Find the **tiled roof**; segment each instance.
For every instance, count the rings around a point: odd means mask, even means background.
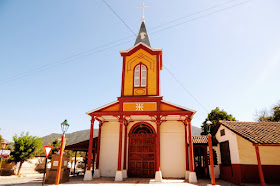
[[[206,135],[202,135],[200,136],[192,136],[193,138],[193,143],[196,144],[207,144],[208,143],[208,139]]]
[[[280,122],[248,122],[228,121],[219,121],[220,124],[223,125],[237,134],[253,143],[258,144],[280,144]]]

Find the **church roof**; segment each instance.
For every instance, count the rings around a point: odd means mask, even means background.
[[[134,46],[141,42],[144,43],[150,47],[151,47],[148,34],[146,28],[145,23],[146,22],[142,21],[138,35],[135,42]]]
[[[229,121],[219,121],[219,124],[224,126],[240,136],[250,141],[255,144],[280,144],[280,122],[249,122]]]
[[[191,113],[192,113],[192,115],[196,113],[196,111],[185,107],[180,106],[164,100],[161,100],[160,111],[163,112],[170,112],[171,115],[173,113],[171,112],[182,111],[187,111]],[[107,112],[119,112],[120,110],[120,103],[117,99],[117,101],[112,102],[108,104],[92,110],[86,113],[86,114],[90,115],[94,113],[101,112],[103,112],[105,114]]]

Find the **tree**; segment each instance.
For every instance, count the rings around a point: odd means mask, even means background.
[[[256,116],[257,114],[257,120],[261,122],[270,122],[268,121],[275,122],[280,122],[280,102],[277,103],[279,104],[275,104],[271,110],[271,111],[266,110],[268,109],[262,109],[261,111],[257,111]]]
[[[20,174],[20,170],[22,166],[23,163],[34,156],[34,155],[41,146],[42,144],[41,138],[39,138],[35,136],[30,136],[28,132],[26,134],[22,133],[19,137],[17,135],[13,136],[13,144],[14,148],[12,152],[11,151],[11,156],[10,161],[12,161],[16,163],[20,162],[19,168],[17,174],[18,175]]]
[[[52,154],[57,154],[57,153],[60,149],[60,145],[61,145],[60,141],[59,141],[56,139],[49,145],[53,147],[51,152],[48,158],[48,159],[52,159]]]
[[[61,142],[57,139],[56,139],[49,145],[53,147],[51,152],[48,158],[49,159],[53,158],[52,157],[52,154],[57,154],[60,149]],[[64,153],[70,157],[68,158],[74,157],[75,155],[74,151],[70,150],[65,150]],[[79,155],[79,153],[76,154]]]
[[[212,133],[214,129],[217,125],[219,120],[236,121],[235,117],[234,117],[230,114],[226,114],[228,113],[223,110],[220,110],[219,107],[217,107],[209,113],[208,116],[202,124],[201,128],[202,130],[201,135],[205,135],[209,134],[207,132],[206,121],[210,120],[213,124],[210,129],[211,134]]]
[[[0,143],[5,140],[3,138],[1,134],[0,137]],[[1,127],[0,129],[1,131]]]

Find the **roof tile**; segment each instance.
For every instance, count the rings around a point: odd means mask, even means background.
[[[229,121],[219,121],[220,124],[223,125],[237,134],[253,143],[260,144],[280,144],[280,122],[249,122]]]

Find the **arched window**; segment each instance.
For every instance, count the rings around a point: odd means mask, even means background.
[[[146,66],[142,64],[139,64],[135,67],[134,72],[134,87],[146,87],[147,85],[147,70]]]
[[[141,124],[137,126],[133,129],[131,133],[140,133],[153,134],[154,133],[152,128],[146,124],[142,124],[141,122]]]

